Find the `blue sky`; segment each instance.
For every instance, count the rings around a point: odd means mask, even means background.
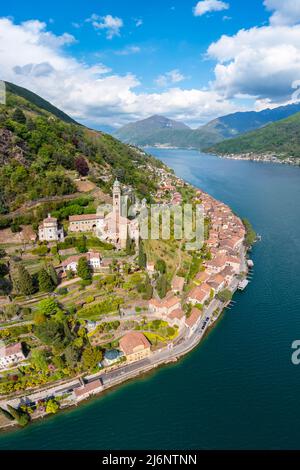
[[[260,109],[290,101],[294,83],[300,79],[300,0],[252,0],[248,2],[237,0],[154,0],[150,2],[130,0],[66,1],[39,2],[34,0],[29,2],[13,1],[0,6],[0,78],[20,84],[40,94],[82,122],[98,127],[119,126],[133,120],[143,118],[157,112],[186,122],[194,127],[202,124],[217,116],[241,109]]]

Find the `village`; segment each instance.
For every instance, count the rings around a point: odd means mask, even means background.
[[[33,287],[37,277],[38,288],[22,294],[14,292],[0,297],[1,322],[0,327],[0,405],[2,412],[0,427],[21,423],[20,416],[35,419],[75,404],[139,373],[171,360],[175,360],[198,343],[205,332],[217,319],[225,306],[230,303],[235,290],[247,284],[247,274],[252,261],[247,260],[246,229],[243,223],[227,206],[200,190],[195,189],[164,168],[157,168],[155,177],[159,180],[158,190],[152,196],[155,203],[171,207],[187,202],[203,206],[205,217],[205,244],[198,250],[190,253],[184,249],[184,240],[140,240],[138,217],[123,215],[122,193],[128,194],[128,189],[116,179],[112,187],[112,204],[104,208],[99,206],[94,213],[71,215],[62,223],[50,213],[37,228],[37,239],[21,251],[11,251],[6,244],[2,250],[2,263],[9,267],[7,276],[19,287],[29,276]],[[146,205],[146,201],[139,202],[130,196],[130,203],[137,215]]]

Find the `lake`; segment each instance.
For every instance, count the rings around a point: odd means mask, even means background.
[[[174,169],[177,175],[228,204],[241,216],[249,219],[263,239],[255,247],[251,256],[255,263],[253,280],[245,291],[235,295],[236,306],[226,312],[222,319],[200,346],[177,364],[164,367],[142,378],[128,383],[76,408],[34,424],[26,429],[0,435],[0,449],[227,449],[300,449],[300,366],[291,364],[292,341],[300,338],[300,169],[282,165],[226,160],[194,151],[150,149],[152,153]]]

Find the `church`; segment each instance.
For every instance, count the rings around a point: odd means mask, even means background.
[[[100,227],[96,228],[96,234],[100,239],[113,244],[119,249],[123,249],[126,248],[126,242],[128,236],[138,244],[139,236],[139,227],[138,220],[136,219],[131,220],[127,218],[127,198],[122,196],[121,186],[119,181],[115,180],[113,187],[113,200],[112,209],[108,214],[104,215],[103,220]],[[101,206],[97,210],[104,210]]]
[[[108,205],[107,204],[99,206],[96,214],[86,214],[69,216],[69,223],[68,232],[93,232],[101,240],[112,244],[119,249],[125,249],[128,235],[138,245],[139,237],[139,224],[137,218],[129,219],[127,216],[127,208],[128,196],[122,196],[121,183],[117,180],[115,180],[112,190],[113,196],[113,203]]]

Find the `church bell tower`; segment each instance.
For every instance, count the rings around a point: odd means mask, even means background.
[[[120,182],[116,179],[113,186],[113,210],[116,214],[120,216],[121,214],[121,191]]]

